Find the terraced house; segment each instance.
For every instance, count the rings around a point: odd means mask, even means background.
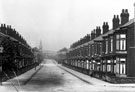
[[[129,20],[129,14],[127,9],[123,9],[121,14],[120,15],[114,15],[113,19],[112,20],[112,29],[109,29],[109,26],[107,22],[104,22],[102,28],[99,27],[99,26],[90,33],[92,34],[89,34],[82,38],[78,41],[72,44],[70,48],[67,53],[66,59],[64,60],[63,65],[76,70],[87,74],[110,82],[118,83],[131,82],[135,82],[135,36],[135,29],[134,19]],[[102,30],[102,34],[101,32]]]

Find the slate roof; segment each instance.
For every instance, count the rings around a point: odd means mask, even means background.
[[[110,30],[104,34],[101,35],[95,38],[94,41],[102,41],[103,39],[103,37],[110,35],[108,34],[112,34],[116,31],[112,29]]]
[[[97,37],[94,39],[92,40],[97,41],[102,41],[103,40],[102,36],[104,35],[102,33],[101,35]]]
[[[133,22],[134,24],[134,18],[130,20],[128,20],[130,21],[125,24],[120,27],[126,27],[132,24]]]
[[[14,41],[19,41],[10,36],[3,34],[5,33],[0,32],[0,36],[5,37],[10,37],[10,39]]]

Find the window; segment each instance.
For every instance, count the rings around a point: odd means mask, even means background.
[[[107,71],[106,70],[106,65],[104,63],[103,68],[103,72]]]
[[[119,35],[120,34],[116,35],[116,50],[119,50]]]
[[[94,45],[92,45],[92,55],[94,55]]]
[[[116,65],[116,60],[114,60],[114,73],[116,73],[116,68],[117,70]]]
[[[107,72],[111,72],[111,61],[109,60],[107,60]]]
[[[89,45],[89,57],[91,54],[91,45]]]
[[[119,74],[119,58],[116,58],[116,73]]]
[[[120,50],[126,50],[126,40],[125,39],[121,39],[120,42]]]
[[[100,43],[100,48],[99,46],[100,50],[98,51],[100,51],[100,55],[102,55],[102,43]]]
[[[103,60],[103,72],[106,72],[106,60]]]
[[[92,64],[90,60],[89,64],[90,62],[89,66],[91,71],[92,69]]]
[[[111,44],[111,49],[110,49],[112,53],[113,49],[113,38],[111,36],[110,40]]]
[[[117,57],[116,62],[116,70],[117,74],[126,74],[126,58],[121,58]]]
[[[119,50],[119,40],[116,40],[116,50]]]
[[[126,70],[126,66],[125,68],[126,64],[125,66],[126,59],[124,58],[120,58],[120,74],[125,74]]]
[[[92,70],[95,70],[95,64],[91,64],[94,66],[92,66]]]
[[[117,34],[116,37],[116,50],[126,50],[126,34]]]
[[[94,44],[95,48],[94,50],[95,50],[94,56],[95,55],[97,55],[97,48],[98,44],[96,43]]]
[[[108,52],[108,39],[106,39],[106,55]]]
[[[89,61],[87,59],[86,64],[86,69],[89,69]]]
[[[120,38],[126,38],[126,35],[124,34],[120,34]]]

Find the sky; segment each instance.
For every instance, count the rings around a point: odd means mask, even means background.
[[[77,41],[81,38],[88,34],[90,34],[92,30],[96,28],[96,26],[100,26],[102,29],[103,22],[107,22],[109,23],[109,27],[111,30],[112,26],[112,19],[114,15],[120,15],[122,9],[128,9],[128,10],[130,14],[130,18],[131,20],[134,16],[134,9],[133,5],[135,1],[133,0],[0,0],[0,23],[6,23],[4,24],[10,25],[18,31],[27,41],[29,45],[33,47],[38,46],[39,46],[40,40],[42,41],[43,49],[46,50],[57,51],[65,47],[69,48],[72,43]]]

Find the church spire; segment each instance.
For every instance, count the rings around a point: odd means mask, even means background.
[[[41,52],[43,48],[42,47],[42,41],[40,39],[39,49]]]

